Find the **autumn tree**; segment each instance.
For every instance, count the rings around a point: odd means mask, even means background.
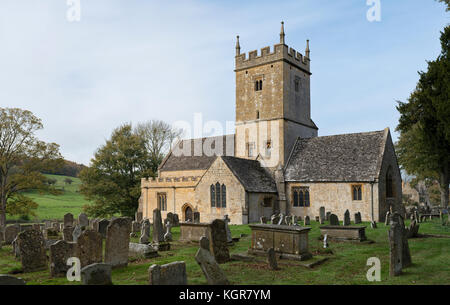
[[[46,143],[40,140],[35,136],[35,132],[43,128],[41,120],[35,116],[29,111],[16,108],[0,108],[0,228],[4,227],[6,223],[6,214],[13,215],[34,215],[33,210],[37,209],[37,204],[30,198],[26,196],[25,191],[36,190],[43,192],[57,193],[57,190],[47,183],[47,179],[41,172],[59,167],[62,163],[62,158],[59,152],[59,146],[54,143]]]

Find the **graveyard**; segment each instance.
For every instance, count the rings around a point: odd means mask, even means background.
[[[233,285],[245,284],[256,285],[264,284],[285,285],[312,284],[380,284],[385,285],[408,284],[445,284],[450,282],[450,274],[447,263],[450,258],[450,226],[442,224],[440,218],[432,218],[421,222],[417,237],[408,238],[412,264],[403,270],[400,276],[390,276],[390,247],[388,235],[390,226],[380,222],[373,229],[371,223],[363,222],[355,225],[365,227],[365,241],[328,239],[328,247],[324,248],[323,236],[321,236],[321,227],[330,227],[329,220],[311,220],[309,225],[304,226],[304,220],[298,220],[297,225],[278,226],[279,231],[288,226],[288,231],[297,232],[307,231],[308,252],[313,256],[304,260],[287,259],[274,255],[276,268],[266,255],[250,255],[248,250],[252,248],[252,230],[256,227],[277,227],[277,224],[229,225],[233,243],[228,243],[225,236],[219,252],[229,252],[228,259],[221,260],[219,256],[211,255],[208,249],[208,239],[214,238],[214,234],[200,233],[206,236],[199,242],[182,240],[181,227],[175,226],[170,229],[171,235],[169,243],[162,237],[155,236],[155,227],[142,225],[140,230],[151,229],[144,234],[138,232],[130,237],[130,248],[119,241],[126,239],[130,231],[131,219],[117,218],[110,222],[106,235],[83,226],[83,232],[75,232],[77,227],[73,229],[73,235],[79,244],[86,244],[87,235],[93,235],[96,244],[101,244],[101,248],[89,246],[83,248],[85,256],[79,254],[81,260],[85,257],[92,257],[90,251],[96,252],[93,262],[87,261],[81,264],[85,265],[95,262],[103,262],[102,267],[110,267],[112,285],[149,285],[149,268],[151,267],[154,278],[158,279],[163,272],[160,266],[171,264],[175,271],[166,271],[170,274],[181,268],[185,278],[181,282],[174,279],[174,284],[202,285],[209,284],[197,260],[212,260],[219,270],[226,278],[226,283]],[[27,285],[80,285],[80,282],[67,280],[63,272],[52,277],[53,269],[44,257],[52,255],[49,250],[33,252],[34,258],[40,254],[47,265],[39,270],[32,271],[23,269],[23,262],[15,257],[12,246],[3,244],[0,250],[0,274],[13,276],[24,280]],[[369,257],[378,257],[381,262],[381,282],[369,282],[365,276],[369,268],[366,264]],[[159,242],[149,256],[137,255],[143,238]],[[38,230],[26,230],[20,234],[37,234]],[[63,235],[60,231],[54,238],[63,239]],[[405,220],[405,227],[410,226],[410,220]],[[136,252],[131,252],[131,244],[134,248]],[[211,229],[215,224],[207,224]],[[167,284],[161,279],[160,284]],[[339,226],[344,227],[341,220]],[[352,219],[350,226],[354,226]],[[217,221],[218,225],[224,221]],[[108,235],[115,237],[108,239]],[[157,229],[156,232],[165,232]],[[64,243],[68,245],[77,243]],[[56,245],[63,246],[60,242]]]

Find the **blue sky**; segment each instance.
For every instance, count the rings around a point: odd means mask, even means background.
[[[310,38],[312,79],[311,97],[312,115],[321,135],[378,130],[388,127],[394,132],[399,116],[395,108],[396,100],[405,100],[414,88],[418,79],[417,71],[426,69],[426,60],[434,60],[440,52],[439,35],[450,19],[442,4],[432,0],[381,0],[381,22],[368,22],[366,0],[226,1],[203,1],[81,0],[81,22],[69,22],[66,17],[68,6],[64,0],[1,0],[0,8],[0,107],[18,107],[30,110],[43,120],[44,129],[38,133],[41,139],[61,144],[61,153],[68,159],[88,164],[94,152],[110,135],[114,128],[125,122],[136,123],[159,118],[170,123],[181,120],[193,122],[194,112],[201,112],[204,120],[233,121],[235,116],[235,81],[234,72],[235,36],[240,35],[242,53],[279,43],[280,20],[285,21],[286,43],[304,54],[305,40]]]

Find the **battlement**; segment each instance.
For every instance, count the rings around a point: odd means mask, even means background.
[[[265,47],[260,50],[260,54],[258,57],[258,51],[254,50],[249,52],[247,57],[246,53],[236,55],[235,60],[235,72],[264,64],[267,64],[278,61],[286,61],[300,69],[306,72],[310,73],[310,59],[294,49],[289,47],[284,44],[275,44],[273,48],[273,52],[270,52],[270,46]]]
[[[162,177],[150,178],[141,178],[141,188],[175,187],[190,186],[195,186],[200,180],[201,176],[181,176],[179,177],[166,177],[160,178]]]

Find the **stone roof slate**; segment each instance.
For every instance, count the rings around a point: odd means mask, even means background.
[[[332,182],[373,181],[378,177],[379,163],[381,159],[385,143],[384,130],[379,131],[307,138],[298,138],[294,146],[287,164],[285,168],[285,181],[314,182],[323,182],[328,181]]]

